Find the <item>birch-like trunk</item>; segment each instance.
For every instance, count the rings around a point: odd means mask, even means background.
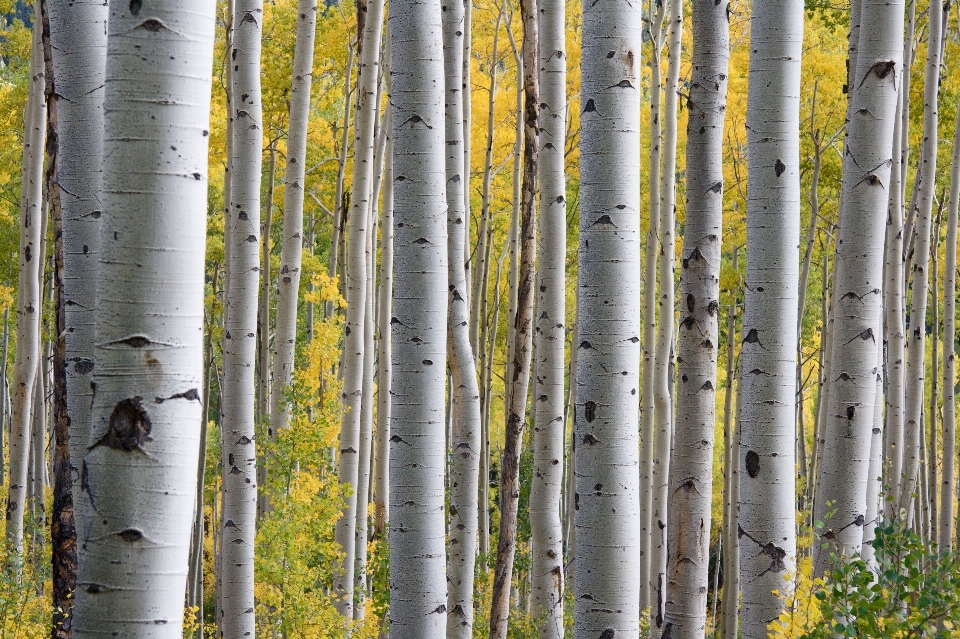
[[[269,426],[274,434],[288,425],[290,416],[287,394],[292,378],[297,332],[297,306],[303,249],[303,210],[305,179],[306,146],[312,81],[313,57],[316,26],[317,0],[299,0],[297,9],[296,44],[294,53],[292,85],[289,100],[289,122],[287,137],[281,257],[277,293],[272,386]]]
[[[516,284],[510,282],[515,301],[515,313],[510,313],[506,388],[504,404],[505,420],[504,448],[500,468],[500,526],[495,565],[490,617],[490,639],[506,639],[508,625],[511,584],[515,552],[520,489],[520,460],[531,366],[534,327],[533,315],[536,262],[536,203],[539,149],[539,13],[536,0],[521,0],[520,7],[523,37],[520,50],[522,55],[522,109],[518,114],[522,128],[522,184],[518,199],[515,181],[515,211],[519,203],[518,244],[514,247],[517,266]],[[518,107],[521,102],[518,92]]]
[[[668,483],[673,432],[673,405],[671,377],[673,373],[675,309],[676,166],[678,122],[677,113],[683,18],[683,0],[670,0],[668,12],[668,67],[664,93],[663,116],[663,161],[660,198],[659,242],[660,246],[658,328],[654,361],[655,447],[652,471],[652,505],[650,517],[651,541],[651,560],[649,572],[650,606],[650,639],[659,639],[663,632],[665,596],[666,592]]]
[[[255,414],[258,295],[259,291],[261,178],[263,142],[263,128],[260,77],[260,60],[263,17],[262,0],[236,0],[232,42],[233,80],[231,105],[234,119],[232,140],[230,225],[225,230],[225,242],[230,243],[230,259],[226,269],[228,289],[225,313],[221,415],[222,445],[223,512],[220,608],[217,619],[219,629],[225,637],[240,637],[255,632],[254,595],[254,551],[257,510],[257,476],[255,442]]]
[[[930,253],[933,202],[935,194],[938,141],[938,97],[940,77],[941,45],[943,36],[941,11],[929,10],[928,42],[924,92],[924,113],[921,155],[918,168],[919,180],[917,190],[916,235],[914,250],[911,291],[910,324],[907,328],[907,356],[904,421],[905,425],[903,463],[903,490],[899,497],[899,505],[909,512],[913,493],[917,491],[920,460],[919,450],[922,438],[925,373],[926,313],[928,290],[928,268]],[[935,415],[927,415],[926,422],[935,422]]]
[[[575,626],[576,639],[638,636],[640,589],[639,472],[638,431],[640,379],[641,234],[640,227],[640,131],[642,12],[640,4],[596,3],[583,6],[581,110],[579,260],[577,291],[577,390],[574,425],[576,468]]]
[[[540,196],[535,343],[536,366],[534,391],[533,474],[530,496],[532,617],[540,624],[540,639],[563,639],[563,536],[561,510],[565,434],[566,430],[564,385],[566,332],[565,328],[566,198],[564,159],[566,128],[566,75],[565,0],[541,0],[539,56],[540,104],[539,161]]]
[[[740,592],[740,549],[738,539],[740,489],[739,476],[740,442],[739,438],[740,408],[742,401],[742,386],[738,381],[737,368],[734,362],[736,342],[733,337],[736,333],[737,298],[739,294],[739,247],[734,247],[732,265],[738,279],[738,284],[734,292],[734,298],[728,310],[727,325],[727,386],[725,390],[724,413],[726,488],[725,493],[722,553],[724,581],[721,605],[720,639],[735,639],[738,635]]]
[[[747,117],[748,177],[746,221],[747,235],[747,263],[741,355],[743,397],[740,434],[739,477],[739,542],[745,549],[741,557],[742,637],[766,639],[770,620],[778,618],[787,600],[782,596],[796,565],[796,519],[795,510],[796,448],[795,395],[803,389],[797,387],[797,310],[799,301],[800,181],[800,81],[804,12],[803,0],[780,0],[754,3],[751,19],[749,92]],[[681,336],[691,329],[685,324]]]
[[[861,556],[868,565],[875,569],[876,565],[874,548],[872,544],[875,537],[875,530],[879,523],[879,515],[882,511],[882,506],[880,502],[882,485],[883,447],[883,408],[884,404],[883,389],[883,348],[877,348],[877,367],[875,387],[876,397],[874,407],[873,426],[871,430],[867,485],[866,490],[866,507]],[[879,325],[876,331],[878,335],[882,334],[882,329]]]
[[[356,113],[354,129],[354,156],[351,204],[347,219],[346,310],[343,352],[343,388],[342,395],[344,407],[340,436],[339,483],[351,487],[343,512],[336,526],[335,538],[344,553],[343,563],[338,566],[334,576],[334,587],[338,610],[347,620],[353,617],[356,542],[355,531],[358,499],[367,499],[366,494],[359,495],[359,486],[364,345],[364,320],[367,292],[366,237],[370,228],[370,203],[373,175],[376,113],[379,107],[376,101],[384,7],[383,0],[371,0],[367,2],[360,50]]]
[[[13,376],[9,449],[10,476],[6,512],[6,537],[8,554],[21,555],[23,550],[24,516],[28,490],[28,470],[30,454],[32,403],[40,357],[39,341],[42,304],[39,266],[43,259],[41,248],[42,187],[46,122],[44,97],[45,75],[41,34],[42,22],[36,19],[32,36],[30,72],[27,103],[24,113],[24,140],[21,173],[19,263],[16,334],[17,344]],[[35,15],[39,17],[40,0],[35,2]]]
[[[676,424],[669,478],[668,540],[664,634],[677,639],[703,637],[705,624],[711,514],[713,444],[715,427],[720,264],[721,260],[723,171],[722,166],[723,128],[729,48],[728,2],[694,4],[692,16],[694,49],[687,132],[686,167],[698,167],[686,173],[686,218],[681,262],[680,297],[681,312],[678,332]],[[783,358],[791,363],[795,344]],[[791,367],[788,386],[792,390],[793,371]],[[792,321],[787,332],[793,336]],[[797,299],[791,298],[793,310]]]
[[[348,45],[348,53],[347,64],[344,75],[344,107],[341,134],[339,145],[338,170],[335,185],[335,190],[328,276],[332,279],[337,277],[340,256],[339,249],[345,216],[344,205],[344,187],[349,145],[350,120],[353,113],[352,108],[353,92],[351,86],[354,65],[355,49],[356,41],[351,41]],[[333,315],[333,303],[329,301],[325,303],[324,316],[328,318]],[[339,282],[339,289],[343,291],[343,277]]]
[[[62,285],[67,412],[69,417],[70,468],[74,478],[80,478],[79,462],[82,458],[89,438],[91,397],[90,376],[93,370],[95,292],[93,274],[96,268],[99,218],[101,214],[100,193],[103,146],[103,90],[106,61],[106,36],[107,6],[101,1],[48,0],[51,47],[56,84],[56,101],[58,128],[58,151],[57,182],[62,191],[60,198],[62,229],[64,279]],[[88,509],[79,481],[74,481],[72,488],[74,515],[77,530],[85,529]]]
[[[111,2],[109,9],[104,107],[105,116],[102,212],[96,273],[97,301],[94,382],[96,386],[89,443],[82,462],[83,487],[96,513],[78,539],[79,566],[73,624],[74,637],[180,638],[196,488],[203,362],[204,269],[208,182],[208,146],[216,3],[212,0],[178,0],[162,3]]]
[[[947,208],[947,222],[945,262],[943,339],[943,436],[940,518],[938,549],[942,557],[950,552],[954,541],[955,522],[954,517],[955,492],[956,432],[955,379],[956,300],[957,242],[958,210],[960,206],[960,110],[958,110],[957,122],[954,136],[950,190]]]
[[[473,634],[474,606],[474,578],[477,543],[478,487],[481,441],[481,411],[476,362],[470,340],[470,315],[469,286],[466,276],[467,249],[465,229],[470,221],[466,208],[463,103],[464,6],[462,0],[449,0],[443,8],[442,18],[445,80],[445,153],[447,222],[448,234],[447,251],[449,284],[448,294],[447,350],[452,386],[451,393],[453,430],[449,448],[452,452],[450,471],[449,550],[446,636],[450,639],[470,639]]]
[[[842,198],[843,214],[835,260],[833,330],[827,406],[822,426],[824,443],[815,504],[815,521],[823,522],[823,546],[814,550],[815,572],[820,575],[827,568],[832,550],[847,558],[861,548],[865,520],[869,449],[874,422],[875,382],[880,321],[884,227],[882,221],[888,208],[892,143],[897,97],[896,79],[902,63],[903,4],[896,0],[887,4],[864,2],[861,21],[867,27],[861,32],[850,115],[847,127],[847,150],[844,157]]]
[[[647,610],[651,604],[651,560],[653,536],[652,517],[655,419],[655,390],[654,386],[657,319],[657,270],[659,247],[661,180],[661,97],[662,93],[661,62],[664,37],[663,26],[666,16],[666,3],[659,1],[649,31],[651,37],[650,132],[650,151],[648,168],[649,222],[645,245],[642,357],[642,393],[640,419],[640,610]]]
[[[394,145],[394,244],[395,248],[394,307],[391,323],[393,334],[391,430],[390,541],[391,588],[390,632],[392,639],[415,639],[442,637],[445,631],[447,598],[444,501],[446,345],[448,286],[444,143],[444,101],[441,0],[428,0],[418,3],[391,3],[389,20],[391,37],[393,82],[391,97],[392,137]]]

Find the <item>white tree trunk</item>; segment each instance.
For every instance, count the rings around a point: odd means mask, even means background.
[[[99,221],[101,214],[100,194],[103,145],[103,90],[106,61],[106,36],[107,6],[100,0],[80,2],[65,0],[48,0],[51,44],[56,85],[58,130],[58,180],[63,193],[60,198],[62,214],[64,280],[63,284],[67,411],[69,415],[70,460],[71,472],[75,479],[72,489],[75,522],[77,531],[85,529],[88,510],[80,484],[80,463],[89,437],[91,397],[90,376],[93,370],[95,289],[93,276],[96,266]]]
[[[228,293],[225,312],[222,396],[221,400],[223,503],[221,582],[221,608],[218,615],[219,630],[227,637],[241,637],[255,632],[254,597],[254,551],[257,508],[257,477],[255,443],[255,370],[260,256],[260,197],[263,142],[263,131],[260,79],[260,56],[263,19],[262,0],[236,0],[233,28],[233,80],[231,105],[234,119],[231,166],[231,215],[224,239],[230,244],[230,261],[227,266]]]
[[[652,526],[654,449],[655,419],[655,363],[657,316],[657,270],[659,247],[661,180],[661,97],[662,93],[661,62],[664,37],[663,26],[666,15],[666,3],[659,2],[649,29],[652,41],[650,66],[651,70],[650,99],[650,150],[648,170],[649,220],[645,249],[642,354],[642,393],[640,417],[640,584],[640,608],[645,611],[651,604],[651,561],[653,534]]]
[[[903,464],[904,483],[898,504],[909,512],[913,493],[917,491],[920,466],[919,450],[922,440],[920,430],[923,426],[923,412],[925,377],[926,314],[928,290],[928,267],[930,256],[933,199],[935,189],[938,142],[938,96],[940,77],[941,43],[943,36],[942,11],[930,10],[929,15],[928,41],[924,93],[924,114],[921,157],[917,171],[919,175],[916,220],[916,238],[914,247],[911,292],[910,324],[907,329],[907,356],[904,422],[905,426]],[[937,416],[928,414],[925,422],[934,423]]]
[[[694,48],[687,131],[686,167],[698,167],[686,173],[687,204],[680,281],[680,320],[678,330],[676,424],[669,478],[668,539],[664,634],[679,639],[703,637],[705,632],[711,514],[719,305],[719,281],[721,257],[723,172],[722,167],[723,131],[729,51],[728,2],[694,3],[692,16]],[[783,354],[786,362],[792,362],[793,352]],[[792,368],[787,382],[792,390]],[[796,308],[796,297],[791,299],[792,309]],[[792,321],[787,334],[793,335]],[[790,351],[796,347],[791,339]]]
[[[823,548],[814,549],[815,571],[821,575],[828,565],[832,548],[846,558],[861,548],[865,519],[869,450],[874,422],[875,382],[880,320],[884,226],[882,221],[888,208],[892,143],[897,97],[896,79],[901,66],[903,26],[903,3],[895,1],[887,4],[864,2],[861,22],[867,26],[860,37],[850,119],[847,125],[847,149],[844,159],[842,202],[843,214],[835,261],[833,328],[827,409],[822,425],[824,445],[820,466],[814,520],[823,522]]]
[[[740,443],[739,439],[740,409],[742,402],[742,386],[737,380],[737,369],[734,363],[736,355],[736,342],[733,337],[736,333],[737,297],[740,291],[740,282],[738,281],[733,301],[729,307],[727,329],[728,340],[727,349],[727,386],[725,393],[724,413],[726,488],[724,503],[724,521],[722,547],[724,581],[721,605],[720,639],[735,639],[738,635],[740,591],[740,550],[738,538],[740,489],[739,476]],[[739,281],[739,247],[734,247],[732,265]]]
[[[445,152],[448,243],[447,252],[449,285],[448,299],[447,347],[452,385],[451,395],[453,428],[450,446],[452,461],[450,470],[449,551],[446,635],[449,639],[470,639],[473,634],[474,606],[474,573],[477,545],[478,487],[481,441],[481,411],[476,362],[470,340],[470,300],[465,267],[467,256],[465,227],[470,227],[466,208],[463,103],[464,6],[462,2],[453,0],[445,5],[442,13],[445,79]]]
[[[359,64],[356,113],[354,132],[354,156],[351,207],[348,214],[347,263],[345,271],[347,307],[343,351],[343,396],[344,409],[340,437],[339,482],[352,487],[344,511],[336,526],[335,538],[344,553],[344,559],[334,575],[334,587],[338,610],[347,620],[353,617],[356,512],[358,499],[366,499],[366,495],[359,495],[361,408],[363,377],[364,321],[367,292],[366,265],[366,237],[372,221],[369,216],[372,187],[375,140],[376,99],[384,5],[382,0],[370,0],[367,5]]]
[[[875,387],[876,396],[873,425],[871,432],[866,498],[865,522],[863,528],[863,538],[861,556],[868,565],[875,568],[876,566],[874,549],[872,543],[875,537],[875,529],[880,522],[879,516],[883,509],[880,502],[882,485],[883,447],[883,408],[884,404],[883,389],[883,349],[878,347],[876,382]],[[879,325],[876,331],[878,335],[882,334],[882,329]]]
[[[659,242],[660,246],[659,279],[658,332],[654,359],[655,447],[652,471],[652,505],[650,517],[651,543],[651,560],[649,572],[650,606],[650,639],[659,639],[663,631],[665,596],[666,592],[668,483],[673,432],[673,405],[671,377],[673,373],[675,308],[676,163],[678,122],[677,113],[683,19],[683,0],[670,0],[668,12],[668,66],[666,82],[664,86],[663,127],[663,161],[660,197]]]
[[[563,639],[563,535],[561,519],[561,501],[564,461],[565,420],[564,365],[566,338],[565,324],[566,194],[564,163],[566,128],[566,73],[565,0],[541,0],[540,5],[540,117],[539,152],[540,206],[535,331],[536,368],[534,393],[533,474],[530,497],[532,616],[540,623],[540,639]]]
[[[30,452],[32,404],[40,354],[39,341],[42,304],[39,266],[43,259],[40,249],[41,245],[42,188],[46,123],[44,98],[45,76],[41,35],[42,23],[38,18],[33,28],[28,99],[24,114],[24,143],[22,157],[20,212],[19,266],[16,333],[17,343],[13,377],[9,449],[10,473],[6,513],[6,536],[8,553],[18,556],[23,551],[24,515],[28,490],[28,472]],[[35,2],[35,15],[39,16],[40,1]]]
[[[203,362],[204,269],[207,209],[209,121],[216,3],[212,0],[178,0],[162,3],[113,2],[110,6],[104,109],[105,117],[102,213],[96,278],[97,302],[94,382],[96,386],[89,443],[82,465],[82,486],[96,515],[78,540],[79,564],[73,626],[74,637],[133,636],[144,638],[180,639],[196,487]]]
[[[640,99],[642,20],[640,4],[596,3],[584,6],[581,75],[580,209],[577,341],[578,355],[575,419],[576,463],[575,633],[577,639],[618,636],[629,639],[638,637],[640,581],[639,480],[638,430],[640,379],[641,234],[639,225],[640,197]]]
[[[804,12],[803,0],[777,0],[753,4],[750,41],[750,86],[747,117],[748,168],[747,229],[747,263],[741,355],[743,400],[742,405],[738,478],[740,486],[738,537],[744,549],[740,563],[742,595],[742,637],[766,639],[770,621],[777,618],[785,605],[784,591],[796,566],[796,445],[795,398],[797,391],[797,313],[799,293],[800,189],[800,81]]]
[[[441,1],[429,0],[419,3],[392,3],[390,12],[393,82],[391,100],[394,153],[394,210],[395,268],[394,289],[391,427],[390,546],[391,586],[390,634],[393,639],[437,638],[444,634],[447,595],[444,540],[445,376],[448,278],[444,146],[444,104]]]

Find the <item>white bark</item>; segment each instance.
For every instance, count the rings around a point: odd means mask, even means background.
[[[227,637],[241,637],[255,632],[254,597],[254,551],[257,508],[257,477],[255,443],[255,376],[260,255],[260,196],[263,142],[263,130],[260,79],[260,60],[263,17],[262,0],[236,0],[233,30],[233,80],[231,105],[234,116],[231,167],[231,217],[224,238],[230,245],[230,261],[227,265],[228,292],[225,313],[221,418],[223,437],[222,451],[223,509],[221,580],[221,608],[218,615],[219,630]]]
[[[866,496],[866,507],[861,556],[868,565],[872,567],[876,566],[874,549],[872,543],[875,537],[875,530],[879,522],[879,515],[882,511],[881,499],[883,456],[883,408],[884,404],[883,389],[883,349],[878,347],[877,358],[876,389],[873,425],[871,430],[870,447]],[[877,335],[882,333],[881,327],[877,326]]]
[[[209,121],[216,3],[212,0],[177,0],[145,4],[121,2],[110,3],[104,110],[103,210],[96,275],[97,301],[94,384],[95,389],[89,445],[82,463],[81,482],[96,515],[78,540],[79,564],[73,626],[74,637],[133,636],[144,638],[180,639],[196,489],[203,360],[204,272],[207,207]]]
[[[440,0],[392,4],[389,18],[391,35],[393,82],[391,99],[394,152],[394,225],[395,258],[392,377],[390,524],[391,611],[390,635],[394,639],[418,639],[443,636],[446,619],[446,583],[444,531],[445,377],[448,276],[444,149],[443,64]]]
[[[824,449],[820,467],[814,520],[824,522],[823,536],[825,544],[814,552],[816,573],[821,575],[828,564],[832,548],[846,558],[861,548],[866,506],[866,484],[869,471],[869,449],[874,421],[875,383],[880,315],[885,212],[888,208],[892,143],[897,97],[895,82],[902,64],[903,2],[877,3],[870,0],[863,4],[862,23],[869,26],[861,33],[844,161],[842,203],[844,209],[835,261],[834,318],[829,382],[829,396],[823,428]]]
[[[694,4],[692,16],[694,49],[687,132],[686,167],[698,167],[686,173],[687,206],[681,263],[677,366],[677,408],[669,482],[667,565],[664,634],[677,639],[703,637],[705,631],[711,515],[713,444],[714,440],[722,221],[723,172],[722,167],[723,127],[729,52],[728,2]],[[792,352],[783,357],[792,363]],[[792,321],[787,334],[794,335]],[[796,298],[791,299],[792,309],[796,309]],[[792,367],[788,383],[792,390]]]
[[[640,196],[640,96],[642,21],[640,4],[596,3],[584,6],[581,75],[580,213],[577,340],[578,355],[575,421],[576,461],[575,636],[579,639],[616,637],[638,638],[640,562],[638,436],[640,365],[640,274],[642,237],[639,226]]]
[[[41,217],[43,213],[42,193],[44,150],[46,127],[44,95],[45,77],[41,36],[42,22],[36,19],[32,37],[30,72],[27,103],[24,113],[24,141],[21,173],[19,263],[16,333],[17,343],[13,377],[9,449],[10,474],[6,513],[6,536],[8,553],[19,556],[23,550],[24,514],[27,498],[33,397],[40,356],[39,341],[42,304],[39,266],[43,258],[41,252]],[[40,16],[38,0],[35,4],[35,15]]]
[[[452,459],[450,470],[449,551],[446,635],[449,639],[470,639],[473,634],[474,606],[474,573],[477,543],[478,493],[481,423],[480,399],[475,356],[470,340],[470,301],[465,266],[467,259],[464,227],[470,226],[466,208],[463,103],[464,6],[462,0],[449,0],[443,7],[442,17],[445,79],[445,141],[446,193],[448,238],[447,251],[449,285],[448,294],[447,346],[452,384],[451,392],[453,429],[450,444]]]
[[[107,6],[100,0],[75,1],[65,0],[48,0],[51,46],[56,84],[58,130],[58,182],[61,188],[64,278],[63,283],[67,411],[69,415],[70,459],[75,523],[77,530],[85,529],[88,512],[81,489],[79,462],[82,458],[89,437],[91,396],[90,376],[93,370],[95,289],[93,276],[96,266],[99,221],[101,214],[100,193],[103,146],[103,90],[106,61],[106,36]]]
[[[741,557],[742,611],[742,637],[766,639],[768,623],[780,615],[786,600],[782,594],[796,565],[796,455],[795,408],[797,352],[797,312],[799,295],[800,187],[800,80],[804,9],[802,0],[781,0],[754,3],[751,19],[749,92],[747,118],[748,167],[747,230],[747,263],[741,355],[743,396],[740,434],[739,477],[739,542],[746,550]]]
[[[540,623],[540,639],[563,639],[563,537],[561,514],[565,428],[564,362],[566,338],[565,324],[566,194],[564,159],[566,128],[566,73],[565,0],[541,0],[540,5],[540,121],[539,148],[540,208],[536,289],[535,345],[536,365],[534,394],[533,473],[530,497],[532,616]]]
[[[665,595],[666,591],[668,483],[673,432],[673,406],[671,377],[673,373],[675,309],[676,164],[678,123],[677,112],[683,18],[683,0],[670,0],[668,12],[668,67],[664,93],[663,116],[663,161],[660,197],[659,242],[660,246],[659,279],[658,332],[654,359],[655,447],[651,481],[653,493],[650,520],[651,537],[650,590],[650,639],[658,639],[663,631]]]
[[[728,340],[727,349],[727,386],[725,390],[724,415],[726,487],[724,500],[722,550],[724,581],[721,605],[720,639],[735,639],[738,635],[740,591],[740,550],[738,537],[740,489],[739,474],[740,445],[738,428],[740,423],[740,408],[742,404],[742,385],[737,382],[737,369],[734,362],[736,345],[735,341],[737,302],[740,286],[738,282],[733,301],[729,307],[727,329]],[[739,279],[739,247],[734,247],[732,265]]]
[[[947,207],[947,224],[945,260],[943,344],[943,441],[939,541],[939,550],[942,556],[951,551],[954,539],[955,521],[954,517],[955,491],[956,431],[955,378],[956,300],[957,242],[958,210],[960,206],[960,111],[959,109],[954,134],[950,192]]]
[[[919,175],[914,253],[912,274],[910,320],[907,330],[907,358],[904,420],[905,424],[903,463],[903,491],[899,497],[899,504],[909,512],[912,496],[917,491],[919,466],[919,450],[922,438],[925,372],[926,313],[928,290],[928,267],[930,256],[932,213],[936,175],[938,140],[938,96],[940,77],[941,43],[943,36],[941,11],[931,10],[929,14],[928,43],[924,92],[924,114],[921,157],[917,171]],[[926,421],[935,423],[935,415],[928,415]]]
[[[342,515],[336,526],[335,538],[344,553],[344,559],[334,575],[334,586],[338,611],[346,618],[353,618],[355,543],[355,530],[358,499],[367,499],[359,493],[361,434],[361,409],[363,378],[364,322],[367,291],[366,258],[366,237],[371,227],[370,213],[375,143],[375,118],[379,106],[376,102],[384,8],[383,0],[370,0],[367,5],[359,64],[359,73],[354,133],[354,156],[351,206],[348,214],[347,263],[345,271],[347,303],[343,361],[343,401],[345,410],[341,425],[340,441],[339,482],[352,488]]]

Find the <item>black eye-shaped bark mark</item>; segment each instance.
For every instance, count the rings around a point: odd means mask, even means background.
[[[755,478],[759,475],[759,470],[760,458],[757,452],[751,450],[746,453],[745,464],[747,472],[750,478]]]
[[[136,16],[140,13],[142,6],[142,0],[131,0],[129,4],[129,8],[131,15]]]
[[[596,416],[596,403],[592,401],[587,401],[584,406],[584,411],[587,422],[591,422],[595,420]]]
[[[74,368],[75,372],[79,375],[87,375],[92,372],[95,366],[93,360],[86,358],[82,358],[75,362]]]
[[[161,404],[165,401],[176,399],[185,399],[189,401],[201,401],[198,391],[195,387],[182,393],[178,393],[166,398],[156,397],[154,402],[157,404]]]
[[[613,628],[607,628],[600,635],[599,639],[614,639],[616,633]]]
[[[776,177],[780,177],[786,169],[786,165],[778,158],[774,166]]]
[[[128,452],[135,450],[142,450],[143,445],[150,441],[151,422],[142,404],[142,397],[138,396],[121,400],[115,407],[111,415],[108,430],[91,448],[101,445],[105,445],[111,448]]]
[[[597,444],[600,441],[591,433],[584,435],[582,442],[589,445]]]
[[[144,536],[141,530],[130,528],[122,531],[117,535],[126,542],[136,542],[142,540]]]

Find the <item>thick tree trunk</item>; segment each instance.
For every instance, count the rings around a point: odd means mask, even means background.
[[[923,410],[925,379],[926,311],[928,292],[928,267],[930,254],[932,215],[936,175],[938,140],[938,95],[940,76],[941,44],[943,36],[941,11],[933,10],[929,13],[928,45],[925,76],[922,148],[918,171],[919,176],[916,221],[916,238],[912,273],[910,323],[907,332],[907,364],[906,369],[904,459],[903,463],[904,487],[899,499],[900,506],[909,512],[913,493],[917,491],[919,466],[919,450],[922,438],[920,433],[923,423]],[[933,423],[935,415],[928,415],[926,421]]]
[[[651,605],[651,564],[653,535],[652,518],[655,419],[655,364],[657,317],[657,270],[659,247],[661,180],[661,97],[662,93],[661,62],[664,37],[663,26],[666,16],[666,2],[659,2],[648,31],[651,37],[650,132],[650,151],[648,169],[649,221],[645,247],[642,358],[642,392],[640,420],[640,610],[648,610]]]
[[[520,491],[520,460],[533,346],[533,316],[536,255],[536,204],[539,149],[539,13],[536,0],[520,0],[523,35],[521,48],[522,58],[523,118],[522,188],[519,201],[520,211],[517,282],[515,290],[516,312],[510,316],[512,335],[508,337],[509,349],[504,410],[506,422],[500,478],[501,513],[490,615],[490,639],[506,639],[508,623],[511,582],[516,545],[517,521]]]
[[[24,511],[27,502],[33,396],[40,359],[39,341],[42,304],[39,266],[44,257],[40,252],[44,147],[46,124],[44,97],[45,77],[42,41],[42,22],[37,20],[33,29],[28,99],[24,114],[24,134],[20,202],[20,237],[17,312],[17,345],[13,379],[9,450],[10,472],[6,514],[6,537],[8,553],[12,558],[23,553]],[[36,15],[40,15],[40,1],[36,0]]]
[[[233,30],[232,57],[234,65],[231,108],[234,116],[231,167],[231,224],[225,231],[225,241],[230,244],[230,261],[227,265],[228,296],[225,311],[222,402],[221,407],[222,438],[223,513],[220,609],[218,613],[218,628],[225,637],[238,637],[255,633],[254,594],[254,550],[257,509],[257,476],[255,442],[255,377],[260,255],[260,197],[263,141],[263,127],[260,82],[260,58],[263,17],[262,0],[236,0]]]
[[[795,511],[796,445],[795,398],[803,389],[797,385],[797,311],[799,302],[800,180],[800,79],[804,13],[803,0],[780,0],[754,4],[751,20],[750,86],[747,117],[748,164],[747,235],[747,264],[741,356],[743,396],[738,477],[740,486],[738,537],[746,550],[741,559],[742,609],[742,637],[766,639],[770,620],[778,618],[785,605],[784,589],[796,567],[796,516]]]
[[[89,443],[82,462],[82,487],[96,513],[79,539],[79,568],[73,629],[75,637],[127,636],[180,639],[196,489],[203,358],[204,269],[208,186],[207,176],[210,105],[216,6],[214,0],[177,0],[144,6],[122,2],[110,6],[104,109],[105,116],[102,214],[96,275],[97,311],[94,382],[96,386]],[[118,290],[116,282],[130,285]]]
[[[390,15],[393,81],[391,101],[394,150],[395,292],[391,326],[393,333],[391,432],[390,541],[391,588],[390,632],[392,639],[419,639],[444,635],[447,594],[445,560],[444,474],[445,378],[448,279],[444,147],[442,19],[440,0],[420,2],[391,4]]]
[[[954,541],[955,520],[954,515],[955,494],[956,432],[955,379],[956,300],[957,244],[958,209],[960,205],[960,110],[958,110],[953,146],[952,168],[949,201],[947,205],[947,220],[944,292],[943,359],[943,440],[939,543],[939,551],[943,557],[950,552]]]
[[[453,0],[444,6],[442,15],[445,77],[445,154],[447,218],[448,297],[447,350],[452,386],[450,396],[453,427],[448,451],[453,451],[450,471],[449,550],[446,636],[450,639],[470,639],[473,634],[474,608],[474,577],[477,545],[478,487],[481,441],[481,410],[476,363],[470,340],[470,315],[469,286],[466,275],[467,250],[465,228],[470,225],[466,204],[463,110],[463,39],[464,7],[461,1]]]
[[[543,0],[540,4],[540,110],[541,114],[539,148],[540,206],[535,340],[536,366],[534,396],[535,415],[533,441],[534,466],[530,497],[532,616],[540,625],[540,639],[563,639],[563,535],[561,513],[565,428],[564,360],[566,341],[565,321],[566,211],[566,192],[564,162],[566,127],[566,69],[565,0]]]
[[[676,165],[678,123],[677,112],[683,18],[683,0],[670,0],[668,12],[668,66],[666,83],[664,87],[663,130],[663,163],[660,196],[659,242],[660,246],[659,281],[658,330],[654,361],[655,448],[652,472],[652,505],[650,517],[651,541],[651,562],[649,571],[650,607],[650,639],[659,639],[663,631],[666,588],[668,483],[674,422],[672,388],[675,303]]]
[[[868,26],[860,38],[850,119],[847,126],[848,150],[844,157],[842,205],[844,209],[835,261],[834,323],[831,350],[828,405],[822,426],[824,445],[815,509],[815,521],[823,521],[823,547],[814,550],[815,572],[819,575],[827,568],[832,548],[839,556],[849,557],[861,548],[865,520],[869,449],[874,420],[875,382],[880,323],[884,225],[880,223],[888,207],[892,142],[897,96],[895,82],[902,58],[903,4],[896,1],[886,4],[863,3],[862,23]]]
[[[641,246],[640,211],[640,129],[642,13],[640,4],[598,3],[584,6],[581,101],[579,274],[577,288],[577,392],[574,428],[576,463],[575,633],[575,638],[638,637],[640,590],[639,471],[638,432],[641,348],[640,291]]]
[[[338,610],[347,620],[353,617],[356,543],[355,532],[358,499],[367,499],[366,494],[359,494],[364,343],[364,320],[367,292],[366,237],[371,227],[370,204],[372,189],[376,113],[379,107],[376,101],[384,7],[383,0],[367,1],[359,58],[359,72],[354,133],[354,156],[351,204],[348,216],[346,283],[346,300],[347,304],[343,356],[343,401],[345,411],[342,418],[340,438],[339,482],[352,487],[342,515],[337,523],[335,537],[344,554],[344,560],[334,573],[334,586]]]

